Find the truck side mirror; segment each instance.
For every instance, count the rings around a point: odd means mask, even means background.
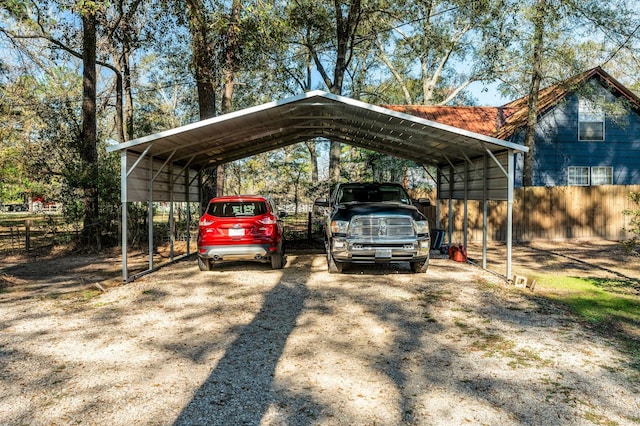
[[[319,198],[314,201],[314,205],[320,207],[329,207],[329,201],[325,198]]]

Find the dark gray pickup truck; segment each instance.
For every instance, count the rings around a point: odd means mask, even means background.
[[[428,221],[412,203],[406,191],[401,185],[392,183],[344,183],[337,186],[329,199],[319,199],[314,202],[316,206],[328,208],[328,214],[325,226],[325,242],[329,273],[341,273],[344,265],[355,263],[374,263],[409,262],[413,272],[426,272],[429,261],[430,238]]]

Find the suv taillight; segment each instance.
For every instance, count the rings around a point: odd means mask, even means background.
[[[276,217],[269,215],[263,217],[255,222],[255,227],[256,233],[263,235],[268,236],[274,235],[277,222]]]
[[[211,219],[205,218],[201,218],[199,222],[199,226],[202,227],[206,227],[212,225],[215,221]]]
[[[256,222],[259,224],[270,225],[273,225],[277,223],[276,218],[273,216],[266,216]]]

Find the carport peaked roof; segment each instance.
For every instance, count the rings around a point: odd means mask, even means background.
[[[154,134],[108,147],[109,152],[126,150],[160,159],[168,159],[175,163],[196,168],[229,162],[315,138],[323,138],[380,152],[419,163],[440,166],[456,163],[483,155],[487,150],[496,153],[511,149],[526,153],[527,147],[388,109],[321,91],[312,91],[304,94],[238,111]]]

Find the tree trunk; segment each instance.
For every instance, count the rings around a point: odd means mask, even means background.
[[[361,16],[362,10],[361,0],[351,0],[348,6],[348,12],[346,16],[343,16],[343,8],[340,1],[335,0],[336,34],[336,60],[334,70],[333,81],[330,81],[324,67],[317,54],[312,55],[317,67],[332,94],[342,95],[342,91],[345,74],[352,58],[354,41]],[[331,185],[338,183],[340,179],[340,164],[341,144],[332,140],[330,144],[329,163],[329,180]]]
[[[310,155],[310,160],[312,168],[311,175],[311,181],[315,183],[319,180],[318,164],[318,160],[317,149],[315,141],[308,141],[304,143],[306,145]]]
[[[124,114],[124,140],[127,141],[134,138],[134,118],[133,97],[131,83],[131,70],[129,65],[130,57],[130,48],[127,43],[124,48],[122,61],[123,81],[123,90],[125,99]]]
[[[239,51],[241,44],[239,29],[240,13],[242,8],[242,4],[240,0],[233,0],[226,36],[226,45],[224,53],[224,66],[223,73],[224,83],[221,107],[221,112],[225,114],[232,111],[232,100],[235,81],[235,76],[239,67]]]
[[[529,152],[524,155],[523,184],[525,187],[532,186],[534,182],[535,154],[535,133],[537,125],[538,109],[538,95],[540,88],[542,77],[542,59],[544,36],[544,21],[546,5],[546,0],[537,0],[535,14],[533,18],[534,22],[533,59],[533,67],[528,102],[528,116],[525,137],[525,146],[529,147]]]
[[[210,26],[207,18],[208,14],[205,6],[203,0],[187,0],[188,17],[193,55],[193,64],[198,96],[199,115],[201,120],[216,116],[215,101],[215,89],[216,75],[214,54],[209,36]]]
[[[233,94],[235,82],[235,76],[239,67],[239,58],[238,56],[241,43],[240,36],[238,31],[242,4],[241,0],[233,0],[226,36],[226,46],[224,54],[224,60],[223,77],[224,81],[221,105],[221,114],[232,112],[233,108]],[[224,194],[225,170],[225,164],[217,165],[216,176],[217,194]]]
[[[89,244],[94,240],[99,250],[101,245],[100,236],[98,194],[98,187],[97,183],[98,175],[97,132],[96,107],[96,21],[95,10],[88,9],[82,11],[83,37],[82,55],[83,59],[83,90],[81,148],[80,153],[85,169],[85,176],[83,200],[84,215],[83,234],[83,244]]]
[[[208,14],[203,0],[186,0],[187,11],[193,56],[193,65],[198,97],[199,115],[201,120],[216,116],[216,100],[215,96],[216,78],[214,51],[211,45],[210,31],[211,27],[207,18]],[[206,203],[209,199],[223,194],[224,184],[224,170],[219,166],[204,171],[208,182],[204,189],[203,202]]]
[[[124,118],[123,109],[123,81],[122,76],[121,61],[115,60],[115,67],[117,71],[114,73],[116,78],[116,86],[115,121],[116,132],[118,136],[118,142],[122,143],[127,140],[126,137],[126,133],[124,127],[123,116]]]
[[[123,123],[123,138],[125,142],[134,138],[134,116],[133,97],[131,83],[131,72],[130,61],[134,43],[133,42],[134,38],[139,41],[140,34],[132,23],[135,19],[135,17],[142,0],[135,0],[129,3],[129,9],[126,13],[124,8],[126,0],[118,0],[117,2],[120,19],[119,24],[122,30],[121,37],[121,50],[117,61],[121,74],[122,83],[121,84],[124,98]]]
[[[330,141],[329,162],[329,181],[332,186],[339,182],[340,178],[341,170],[340,166],[341,148],[341,142]]]

